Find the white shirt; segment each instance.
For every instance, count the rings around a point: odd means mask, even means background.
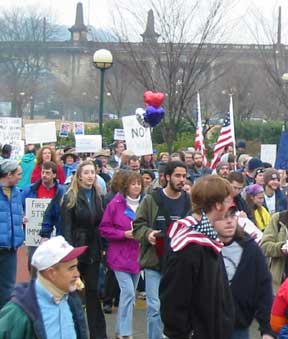
[[[270,214],[275,213],[276,209],[276,204],[275,193],[271,196],[272,197],[268,196],[264,193],[265,202],[267,207]]]

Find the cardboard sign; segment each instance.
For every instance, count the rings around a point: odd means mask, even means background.
[[[76,148],[76,152],[79,153],[92,153],[99,152],[102,148],[102,136],[100,135],[75,135]]]
[[[73,129],[75,137],[77,135],[84,135],[85,133],[84,122],[74,122],[73,125]]]
[[[54,120],[53,122],[38,123],[32,124],[25,124],[25,138],[26,144],[33,144],[55,142],[57,141],[56,134],[56,128]]]
[[[276,158],[277,146],[276,144],[261,144],[261,153],[260,158],[262,162],[267,162],[274,166]]]
[[[16,160],[20,160],[24,153],[24,144],[22,140],[22,129],[21,131],[22,125],[22,119],[20,118],[14,118],[6,117],[4,118],[0,118],[0,142],[2,146],[5,144],[9,144],[12,146],[12,150],[11,159]]]
[[[114,140],[118,140],[123,141],[125,140],[125,134],[124,129],[114,129]]]
[[[145,128],[139,124],[135,115],[131,116],[126,116],[122,118],[125,135],[126,144],[127,150],[132,151],[135,155],[140,156],[153,153],[152,142],[151,137],[150,128]]]
[[[45,211],[51,200],[52,199],[26,198],[25,202],[26,206],[26,214],[28,221],[25,228],[25,244],[28,246],[39,246],[41,238],[39,235],[41,228],[43,218]],[[55,230],[53,231],[54,235],[55,235]]]

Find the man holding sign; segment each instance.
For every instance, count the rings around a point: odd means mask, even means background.
[[[1,159],[0,164],[0,244],[0,310],[10,298],[16,281],[17,259],[17,248],[21,246],[24,240],[24,234],[22,226],[23,216],[23,212],[20,193],[17,189],[16,186],[21,176],[21,167],[19,167],[17,161],[6,159]]]
[[[41,235],[42,237],[49,238],[53,230],[53,226],[55,225],[57,234],[60,234],[60,201],[64,193],[64,186],[58,183],[56,179],[57,171],[57,165],[51,161],[47,161],[42,164],[41,175],[41,179],[35,183],[31,185],[22,192],[22,201],[25,213],[26,213],[26,204],[25,202],[27,198],[48,199],[52,199],[44,215],[42,225],[42,227],[44,223],[45,226]],[[30,266],[31,258],[35,250],[37,245],[32,246],[28,246],[28,267],[30,272]],[[28,218],[28,223],[26,226],[26,232],[29,227],[30,220]]]

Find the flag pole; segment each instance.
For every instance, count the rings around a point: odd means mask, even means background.
[[[235,135],[234,118],[233,100],[233,93],[231,93],[229,94],[230,100],[229,107],[230,117],[231,127],[231,131],[233,143],[233,153],[236,161],[236,142]],[[235,166],[236,168],[236,163]]]

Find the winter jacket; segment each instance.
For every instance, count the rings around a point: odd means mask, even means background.
[[[86,252],[78,258],[79,262],[90,263],[101,260],[102,246],[102,240],[99,231],[99,226],[103,213],[102,202],[101,198],[93,186],[92,191],[91,206],[87,201],[84,190],[80,189],[78,193],[76,203],[73,208],[68,208],[67,203],[68,203],[69,191],[64,195],[61,207],[61,218],[62,216],[61,230],[63,237],[71,244],[75,247],[86,245],[89,247]]]
[[[18,285],[14,290],[11,301],[2,308],[0,312],[0,339],[4,339],[8,338],[13,339],[47,339],[45,329],[37,300],[35,289],[35,281],[30,281],[32,282]],[[77,339],[87,339],[85,318],[82,309],[81,304],[76,292],[74,292],[69,294],[68,298],[68,302],[72,313],[76,331]]]
[[[275,213],[271,218],[270,222],[264,231],[262,239],[260,245],[266,257],[269,257],[269,266],[272,276],[273,290],[275,294],[283,281],[285,277],[285,263],[286,257],[281,249],[286,242],[288,238],[288,215],[286,211],[280,213]],[[286,221],[287,222],[283,222],[282,217],[280,221],[279,219],[280,215],[284,215],[285,212],[287,216]]]
[[[22,158],[19,164],[21,166],[22,170],[22,176],[17,185],[18,188],[22,190],[30,185],[31,181],[31,175],[35,166],[35,157],[34,153],[26,153]]]
[[[36,165],[33,170],[32,174],[31,175],[31,183],[34,183],[40,179],[41,179],[41,165]],[[58,164],[57,167],[57,174],[56,178],[59,182],[60,184],[64,184],[65,182],[65,174],[61,165]]]
[[[13,248],[15,249],[22,245],[24,240],[23,223],[23,211],[21,199],[21,195],[16,187],[11,187],[11,195],[10,199],[6,196],[1,185],[0,186],[0,248]]]
[[[46,209],[43,217],[42,226],[40,233],[40,236],[46,238],[50,238],[55,225],[56,231],[56,235],[61,235],[61,229],[60,231],[61,223],[61,215],[60,206],[61,200],[65,192],[66,188],[65,186],[60,184],[55,180],[56,192],[54,197],[49,204]],[[37,198],[37,191],[41,183],[41,180],[38,180],[36,183],[31,185],[22,192],[22,203],[25,212],[25,198]]]
[[[192,166],[192,167],[188,169],[189,177],[189,179],[193,182],[194,182],[201,177],[212,173],[212,171],[211,169],[207,167],[203,167],[200,169],[194,166]]]
[[[270,327],[270,313],[273,299],[271,275],[267,267],[264,255],[259,247],[251,237],[247,235],[242,239],[234,239],[243,249],[242,256],[230,286],[235,306],[235,323],[234,328],[241,329],[249,328],[254,318],[255,317],[259,324],[259,328],[261,335],[266,334],[274,335]]]
[[[161,265],[160,260],[156,252],[156,247],[150,244],[148,240],[148,236],[154,229],[153,225],[154,225],[159,212],[159,208],[156,202],[151,194],[146,194],[140,205],[137,210],[136,218],[133,222],[133,235],[136,240],[140,242],[140,260],[139,258],[141,268],[146,268],[161,271]],[[182,218],[187,214],[180,216]]]
[[[122,194],[118,193],[109,203],[106,208],[100,226],[100,233],[104,238],[108,240],[108,248],[106,256],[107,264],[112,270],[134,274],[139,273],[140,267],[138,263],[139,252],[139,242],[133,239],[127,239],[125,236],[125,232],[132,229],[132,222],[135,217],[135,214],[128,206],[125,198]]]
[[[216,254],[212,248],[204,246],[195,243],[191,243],[180,251],[171,253],[167,262],[160,285],[160,300],[161,318],[163,322],[165,335],[170,339],[229,339],[232,332],[234,321],[234,311],[233,302],[221,254]]]
[[[287,208],[287,201],[285,196],[283,192],[278,188],[275,192],[275,210],[276,212],[280,212],[286,210]],[[268,208],[266,204],[265,199],[264,200],[263,206],[268,210]]]

